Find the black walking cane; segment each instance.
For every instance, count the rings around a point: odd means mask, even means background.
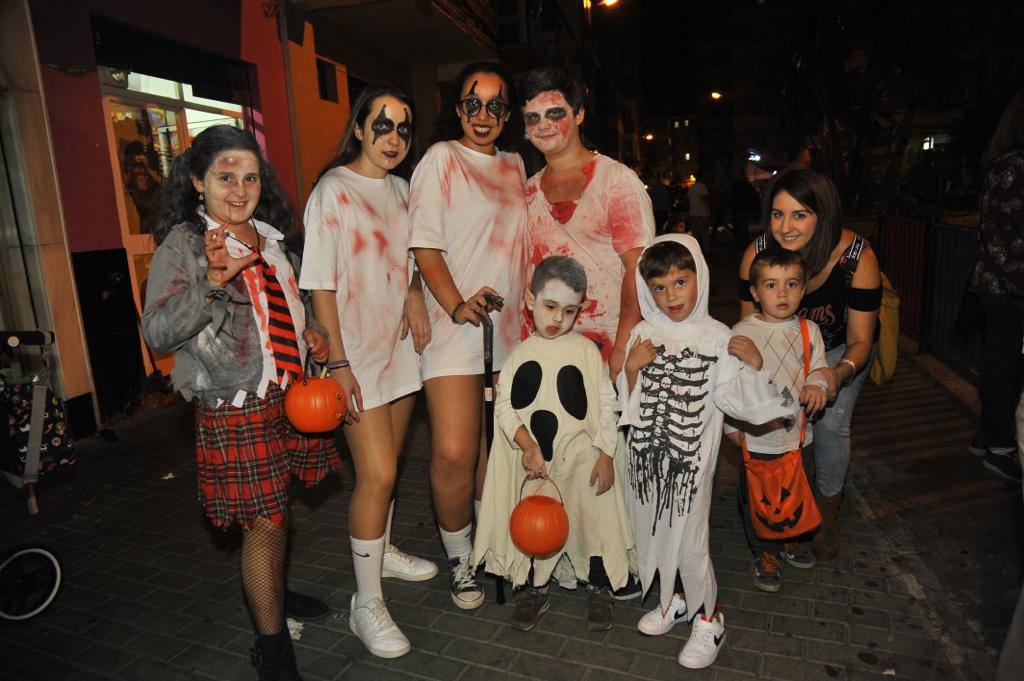
[[[483,339],[484,381],[485,428],[488,457],[494,434],[494,399],[493,366],[493,323],[488,313],[482,317]],[[501,605],[505,604],[504,579],[501,575],[495,575],[496,599],[497,604]],[[488,295],[484,297],[490,304],[500,310],[503,304],[503,299],[499,296]]]

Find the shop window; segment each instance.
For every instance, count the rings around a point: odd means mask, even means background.
[[[337,103],[339,100],[338,95],[336,69],[334,63],[321,59],[316,59],[317,78],[320,98],[323,100]]]

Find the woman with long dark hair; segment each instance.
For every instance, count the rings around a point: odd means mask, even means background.
[[[187,399],[195,401],[198,493],[210,522],[225,529],[236,523],[242,525],[241,578],[258,638],[252,654],[262,681],[300,681],[284,613],[284,562],[287,543],[288,487],[293,476],[312,486],[340,464],[332,439],[298,434],[283,413],[284,389],[300,375],[307,350],[322,362],[327,359],[327,340],[321,327],[315,326],[299,295],[293,267],[282,241],[292,228],[292,215],[274,173],[251,134],[229,126],[214,126],[199,133],[188,150],[175,161],[159,195],[156,234],[159,245],[152,260],[142,325],[146,341],[158,352],[174,352],[173,386]]]
[[[350,418],[343,430],[357,475],[348,515],[356,589],[351,600],[349,625],[371,653],[384,658],[400,657],[410,650],[409,641],[394,623],[382,597],[381,575],[420,582],[438,574],[434,563],[402,553],[390,541],[397,467],[417,392],[421,386],[418,357],[431,338],[418,274],[409,275],[408,183],[392,173],[408,160],[413,138],[414,108],[410,96],[390,84],[368,86],[357,98],[339,152],[321,174],[306,207],[304,221],[306,232],[301,287],[312,291],[314,310],[330,333],[329,371],[350,397]]]
[[[410,246],[429,292],[426,298],[433,339],[422,355],[422,375],[431,427],[431,485],[440,532],[451,569],[451,597],[457,608],[472,609],[482,606],[485,598],[471,570],[473,499],[481,492],[486,453],[482,440],[483,384],[483,348],[479,326],[484,316],[494,313],[494,367],[499,367],[520,337],[525,276],[525,172],[520,156],[501,150],[506,140],[514,139],[510,126],[511,79],[501,66],[483,61],[467,66],[454,82],[435,130],[435,142],[427,151],[412,177],[410,203],[411,238]]]
[[[880,272],[877,259],[867,240],[842,225],[841,202],[835,184],[827,177],[811,170],[797,169],[783,173],[772,186],[766,201],[768,231],[750,244],[744,253],[739,268],[741,308],[741,319],[756,311],[749,284],[751,263],[756,253],[770,246],[799,251],[804,258],[808,281],[798,315],[816,322],[823,336],[828,367],[818,372],[828,380],[830,395],[835,395],[834,401],[813,425],[813,433],[818,503],[822,514],[822,524],[814,538],[813,555],[800,544],[786,545],[781,556],[793,568],[812,568],[816,557],[830,560],[839,554],[837,519],[850,456],[850,424],[855,403],[867,374],[876,338],[876,327],[882,294]]]

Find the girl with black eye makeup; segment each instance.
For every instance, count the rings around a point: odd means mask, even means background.
[[[313,291],[313,304],[330,334],[329,371],[350,396],[349,417],[343,432],[355,466],[356,482],[349,509],[349,531],[356,585],[350,608],[350,627],[372,654],[389,659],[409,653],[410,642],[393,622],[382,595],[381,577],[392,577],[409,581],[429,580],[439,572],[434,563],[403,553],[389,541],[397,467],[417,392],[421,386],[418,355],[430,341],[430,329],[418,274],[411,271],[408,255],[408,183],[393,173],[408,157],[412,140],[414,115],[411,98],[396,87],[384,84],[368,87],[357,100],[339,154],[320,175],[304,214],[306,242],[300,286]]]
[[[509,136],[511,80],[500,65],[484,62],[467,66],[453,84],[453,91],[442,109],[433,144],[418,165],[412,179],[410,200],[411,248],[428,289],[426,300],[434,339],[422,355],[422,374],[432,432],[431,484],[440,533],[451,568],[451,597],[457,608],[472,609],[482,606],[485,598],[471,567],[473,500],[480,497],[487,456],[481,434],[483,403],[483,356],[481,320],[490,315],[494,325],[493,365],[498,368],[519,339],[525,278],[525,230],[524,167],[520,156],[500,150]],[[495,302],[494,296],[504,297],[504,305]]]

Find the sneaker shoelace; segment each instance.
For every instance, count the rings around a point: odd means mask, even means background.
[[[403,552],[394,545],[389,544],[385,549],[384,555],[390,560],[393,561],[398,562],[407,567],[411,566],[411,556]]]
[[[777,558],[771,554],[766,553],[762,555],[761,562],[761,573],[773,574],[778,572],[780,566]]]
[[[691,639],[695,639],[695,641],[701,648],[714,647],[714,637],[715,633],[713,624],[713,620],[707,619],[703,615],[698,618],[698,622],[703,626],[694,626],[691,632]],[[707,622],[707,627],[702,624]]]
[[[469,568],[469,563],[468,559],[460,559],[457,566],[452,573],[452,584],[456,591],[461,593],[465,591],[478,589],[475,579]]]
[[[388,610],[379,598],[375,598],[370,603],[363,607],[369,611],[374,630],[379,633],[383,632],[395,627],[395,624]]]

